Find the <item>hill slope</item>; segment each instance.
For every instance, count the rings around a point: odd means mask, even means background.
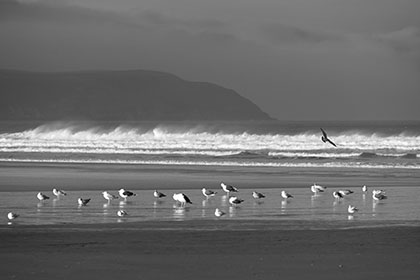
[[[0,70],[0,120],[152,120],[266,120],[271,118],[254,104],[233,91],[213,84],[201,82],[189,82],[167,73],[141,70],[119,71],[91,71],[50,73],[7,70]]]

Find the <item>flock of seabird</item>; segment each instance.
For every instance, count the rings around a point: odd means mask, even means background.
[[[228,197],[229,204],[232,206],[237,206],[244,202],[244,199],[242,199],[237,196],[231,196],[231,193],[237,193],[239,189],[231,185],[228,185],[222,182],[221,187]],[[187,204],[193,204],[190,198],[185,193],[174,193],[172,196],[173,200],[181,207],[186,207]],[[335,199],[339,200],[355,192],[348,189],[342,189],[337,191],[333,191],[332,195]],[[386,199],[387,197],[384,190],[372,190],[372,197],[374,201],[378,201]],[[119,196],[125,201],[129,198],[137,195],[135,193],[121,188],[118,192]],[[318,195],[321,193],[326,192],[327,187],[315,184],[313,184],[310,189],[314,195]],[[217,192],[206,188],[202,188],[202,194],[206,199],[210,199],[215,196]],[[102,192],[103,197],[110,204],[112,200],[120,198],[118,196],[106,191]],[[77,201],[79,207],[86,206],[91,200],[91,198],[85,198],[79,197]],[[260,200],[265,198],[266,196],[260,192],[252,191],[252,197],[256,200]],[[280,195],[284,200],[292,199],[294,196],[284,190],[282,190]],[[68,194],[62,190],[53,189],[53,194],[59,198]],[[165,194],[155,189],[153,196],[158,199],[162,199],[166,197]],[[348,205],[348,214],[354,215],[359,209],[352,205]],[[9,212],[6,217],[11,221],[19,217],[18,213]],[[43,201],[48,200],[50,197],[40,192],[37,195],[38,200]],[[227,214],[218,208],[216,208],[214,214],[217,218]],[[124,217],[129,214],[124,210],[118,210],[116,214],[119,217]],[[363,185],[362,190],[363,194],[367,192],[367,187]]]
[[[229,202],[231,206],[236,206],[244,202],[244,200],[236,196],[230,196],[231,193],[237,193],[238,189],[231,185],[226,184],[223,182],[219,185],[229,198]],[[172,197],[181,207],[184,207],[188,204],[192,204],[192,202],[186,194],[182,193],[174,193]],[[352,190],[345,189],[343,190],[333,191],[332,196],[336,199],[341,199],[348,195],[353,194]],[[373,200],[378,201],[386,199],[387,197],[384,190],[372,190],[372,196]],[[123,188],[118,191],[119,196],[126,201],[128,198],[136,196],[136,194]],[[314,183],[310,188],[313,193],[317,195],[326,191],[326,187],[315,184]],[[208,199],[209,199],[215,196],[217,192],[206,188],[202,188],[202,194]],[[110,205],[112,200],[120,198],[119,197],[106,191],[101,193]],[[336,144],[328,138],[327,133],[321,128],[322,135],[321,140],[325,143],[327,142],[336,147]],[[83,198],[79,197],[77,201],[79,206],[86,206],[91,200],[91,198]],[[60,197],[68,195],[65,191],[54,188],[52,191],[55,196]],[[254,191],[251,196],[257,200],[265,199],[265,195],[259,192]],[[153,196],[158,199],[162,199],[167,196],[163,193],[155,189]],[[282,190],[280,196],[286,200],[293,198],[293,195],[283,190]],[[8,220],[11,221],[19,217],[18,213],[9,212],[7,215]],[[36,196],[41,202],[49,199],[50,197],[40,192]],[[358,208],[352,205],[348,205],[348,213],[352,215],[358,211]],[[226,213],[216,207],[214,214],[217,217],[221,217],[226,214]],[[129,214],[124,210],[118,210],[116,214],[119,217],[124,217]],[[367,192],[367,187],[363,185],[362,190],[363,194]]]

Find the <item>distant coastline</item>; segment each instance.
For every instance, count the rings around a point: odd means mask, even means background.
[[[186,81],[171,74],[162,72],[142,70],[112,71],[41,72],[35,72],[12,70],[0,70],[0,86],[2,93],[0,97],[0,120],[26,120],[55,121],[59,120],[128,121],[171,120],[177,121],[190,120],[272,120],[270,116],[249,100],[241,96],[234,91],[211,83]]]

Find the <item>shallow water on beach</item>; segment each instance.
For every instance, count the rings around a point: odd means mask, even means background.
[[[348,222],[348,226],[357,225],[351,223],[357,221],[367,223],[386,225],[390,222],[398,222],[404,225],[420,225],[420,188],[412,187],[385,188],[388,199],[379,202],[372,199],[371,188],[367,193],[363,193],[360,188],[349,188],[355,192],[339,200],[332,197],[332,192],[337,189],[327,189],[327,192],[317,195],[313,195],[309,188],[295,188],[288,190],[294,197],[285,201],[280,195],[281,189],[257,189],[267,197],[260,200],[253,199],[251,189],[241,189],[236,196],[245,200],[240,206],[230,206],[226,195],[220,189],[214,198],[207,199],[201,194],[201,189],[193,190],[180,190],[190,198],[193,203],[183,207],[175,203],[172,198],[173,190],[159,190],[167,194],[166,198],[159,200],[153,197],[153,190],[132,190],[138,195],[126,201],[122,199],[115,199],[108,204],[99,191],[68,191],[66,196],[57,198],[50,192],[44,192],[51,198],[43,202],[39,202],[34,192],[2,192],[0,198],[0,223],[4,225],[8,224],[7,213],[12,211],[21,215],[11,224],[18,225],[95,224],[158,221],[230,220],[235,221],[275,221],[296,222],[295,226],[302,222],[325,223],[333,225],[337,223]],[[92,198],[88,205],[79,207],[77,203],[77,197]],[[349,204],[356,206],[360,210],[353,215],[348,214],[347,209]],[[215,217],[214,212],[217,207],[226,213],[222,218]],[[119,209],[127,211],[128,216],[121,218],[115,214]],[[110,191],[117,196],[117,191]]]

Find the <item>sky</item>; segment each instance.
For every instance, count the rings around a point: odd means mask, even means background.
[[[236,91],[256,104],[273,117],[282,120],[420,120],[420,0],[414,0],[151,0],[0,0],[0,68],[42,71],[55,71],[95,69],[142,69],[169,72],[186,80],[211,82]]]

